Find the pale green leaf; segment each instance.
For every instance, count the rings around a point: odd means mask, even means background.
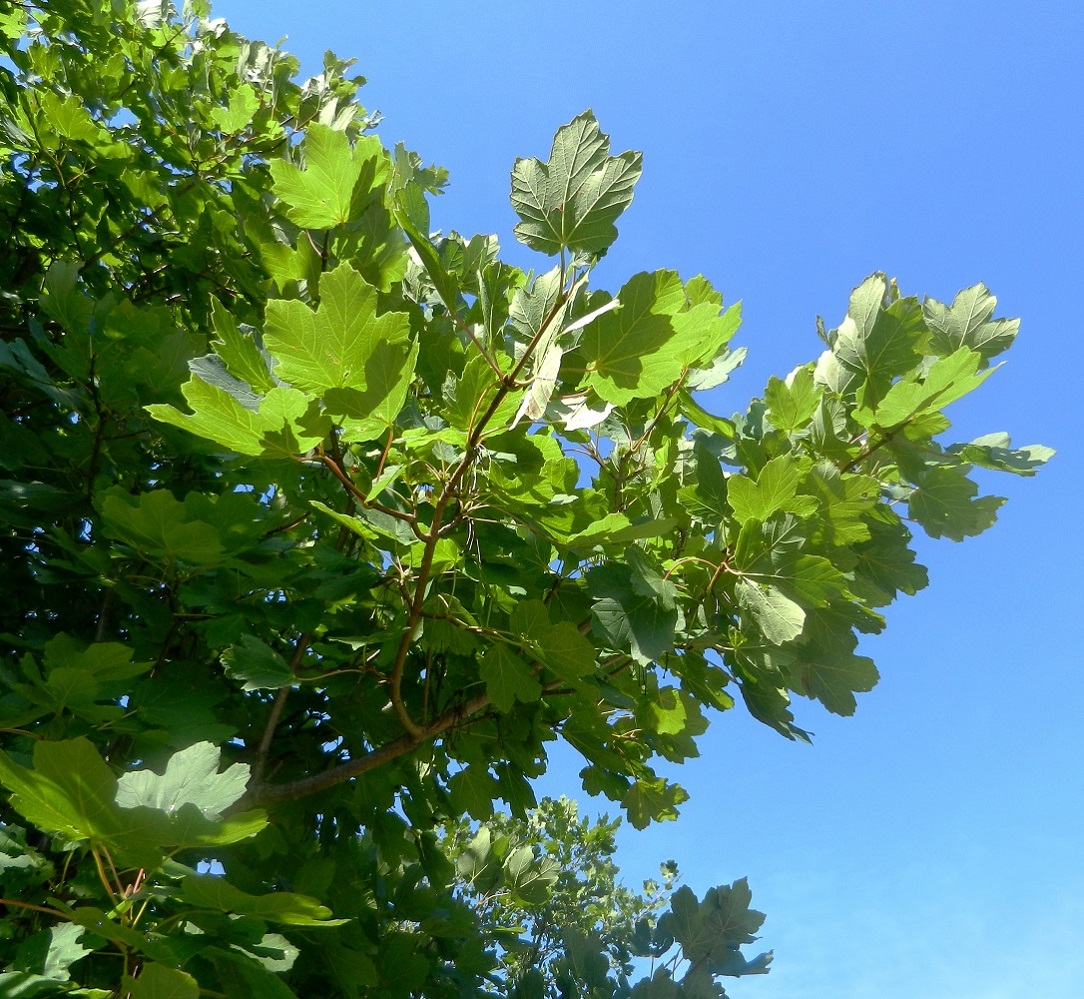
[[[165,423],[179,427],[239,454],[294,456],[307,452],[325,437],[330,425],[324,426],[319,419],[308,422],[312,400],[301,391],[277,386],[263,397],[256,412],[244,407],[230,393],[199,378],[193,378],[182,387],[182,392],[193,413],[188,415],[168,405],[156,404],[145,407],[153,417]]]
[[[216,818],[243,795],[249,778],[249,766],[237,762],[219,774],[220,748],[208,742],[201,742],[172,754],[162,775],[148,769],[129,772],[119,777],[115,801],[122,808],[133,808],[141,805],[162,810],[169,815],[185,804],[193,804],[207,817]]]
[[[227,107],[215,107],[211,113],[212,119],[222,132],[228,134],[242,131],[250,124],[256,111],[260,105],[260,99],[254,87],[248,83],[239,85],[229,93]]]
[[[289,217],[300,226],[313,229],[328,229],[350,221],[361,213],[364,197],[385,180],[390,170],[390,159],[376,136],[361,136],[352,146],[346,133],[316,122],[308,126],[301,150],[304,161],[304,169],[284,160],[274,160],[271,164],[274,193],[286,204]]]
[[[269,371],[269,359],[260,349],[252,333],[240,330],[235,319],[221,304],[217,298],[212,303],[212,319],[215,332],[218,338],[214,345],[217,355],[221,358],[230,374],[249,385],[256,394],[270,392],[276,384]]]
[[[1010,472],[1022,476],[1033,476],[1039,467],[1051,459],[1057,453],[1051,448],[1040,445],[1028,445],[1013,449],[1009,435],[1003,432],[985,435],[966,444],[953,445],[947,449],[946,453],[955,455],[964,461],[987,469]]]
[[[364,393],[372,386],[386,386],[378,367],[388,361],[388,352],[393,344],[405,345],[409,332],[407,314],[393,311],[377,315],[377,292],[348,264],[344,263],[320,277],[320,305],[314,310],[297,300],[275,300],[268,303],[263,344],[278,362],[275,373],[279,378],[304,391],[325,392],[329,389],[351,388]],[[403,372],[399,369],[394,377],[401,378]]]
[[[782,645],[797,638],[802,632],[806,613],[800,605],[785,595],[776,587],[762,585],[752,580],[741,579],[737,582],[735,591],[740,606],[748,612],[759,629],[768,641],[775,645]]]
[[[768,406],[768,417],[774,427],[792,434],[809,423],[820,402],[821,391],[814,381],[813,365],[809,364],[796,369],[784,380],[772,377],[765,392],[765,401]]]
[[[803,515],[811,514],[818,504],[812,496],[798,495],[798,490],[807,469],[791,455],[782,455],[765,463],[755,482],[745,475],[733,474],[729,477],[727,485],[728,498],[736,519],[742,523],[753,520],[764,521],[774,513],[781,511],[788,511]]]

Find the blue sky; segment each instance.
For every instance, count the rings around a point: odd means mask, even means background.
[[[1078,999],[1084,980],[1084,779],[1080,626],[1084,616],[1081,517],[1073,513],[1080,484],[1084,353],[1075,302],[1084,268],[1084,7],[1076,2],[727,2],[534,4],[335,0],[218,0],[213,11],[248,36],[279,40],[314,72],[324,48],[358,58],[366,106],[382,110],[384,143],[402,142],[451,170],[451,188],[434,206],[434,226],[498,234],[515,263],[536,263],[513,242],[507,178],[515,156],[547,156],[553,130],[590,105],[616,148],[644,150],[645,172],[616,244],[596,275],[610,289],[635,271],[665,267],[707,275],[729,300],[743,299],[748,363],[712,403],[721,413],[741,409],[766,381],[819,354],[813,317],[839,322],[851,288],[874,269],[896,276],[904,293],[946,298],[982,279],[1000,299],[1000,313],[1024,319],[1005,368],[953,411],[955,440],[1006,429],[1018,444],[1045,442],[1061,453],[1036,479],[988,482],[1010,500],[992,532],[964,544],[921,542],[932,586],[890,610],[888,631],[863,645],[884,675],[850,720],[801,704],[797,721],[817,734],[813,748],[789,743],[735,711],[717,720],[694,761],[679,775],[692,796],[680,820],[642,833],[624,830],[619,860],[630,881],[654,874],[656,861],[673,856],[697,891],[748,874],[756,904],[768,913],[762,944],[777,951],[772,975],[736,982],[727,990],[737,999]],[[574,760],[562,756],[542,786],[549,793],[577,791]]]

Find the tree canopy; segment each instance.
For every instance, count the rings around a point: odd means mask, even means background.
[[[617,802],[635,827],[674,817],[685,795],[657,766],[691,758],[711,715],[737,703],[789,739],[808,739],[790,711],[794,695],[846,716],[878,679],[857,638],[884,628],[883,607],[928,583],[912,549],[912,529],[958,541],[991,527],[1001,499],[979,495],[975,467],[1031,476],[1052,452],[995,435],[949,444],[945,408],[986,381],[1018,330],[982,284],[945,303],[905,295],[881,272],[858,284],[812,360],[775,379],[740,413],[716,416],[702,392],[722,386],[745,354],[730,347],[741,317],[704,276],[639,272],[611,292],[590,283],[642,172],[639,152],[614,153],[590,110],[558,129],[547,158],[516,159],[510,179],[516,238],[538,254],[537,271],[502,262],[496,236],[431,233],[428,203],[447,175],[404,147],[384,148],[346,62],[328,54],[321,75],[299,83],[296,59],[235,34],[202,3],[61,0],[10,4],[0,11],[0,553],[0,771],[1,989],[11,996],[452,996],[723,996],[718,977],[763,972],[768,959],[742,956],[761,923],[744,880],[697,895],[687,888],[613,897],[611,916],[573,922],[578,836],[607,854],[604,830],[533,806],[549,743],[562,738],[583,756],[583,788]],[[678,953],[637,985],[628,961]]]

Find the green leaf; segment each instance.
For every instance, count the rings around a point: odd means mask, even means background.
[[[879,518],[869,520],[870,539],[853,547],[857,560],[854,570],[855,580],[852,584],[864,597],[871,606],[884,606],[891,602],[899,591],[912,595],[928,585],[928,575],[925,567],[915,561],[915,553],[909,547],[911,535],[896,517],[895,523],[886,523]]]
[[[40,308],[66,331],[72,334],[85,334],[88,330],[94,311],[94,302],[88,295],[79,280],[80,264],[58,259],[50,266],[45,278],[44,293],[40,299]]]
[[[300,421],[309,415],[311,402],[309,397],[297,390],[280,387],[273,388],[259,403],[257,412],[246,408],[230,393],[197,377],[192,379],[181,388],[193,414],[186,414],[170,406],[159,404],[147,406],[147,410],[154,418],[216,443],[229,450],[248,455],[275,454],[292,457],[306,452],[322,441],[330,427],[317,422],[303,427]],[[314,433],[310,428],[313,424],[318,428]]]
[[[10,979],[6,981],[4,976],[0,975],[0,995],[8,996],[33,995],[59,995],[63,990],[59,983],[69,982],[71,978],[70,967],[95,949],[80,942],[86,931],[83,927],[70,923],[61,923],[40,931],[24,940],[12,964],[6,966],[27,974],[24,980]],[[26,991],[13,988],[15,981],[24,986]],[[43,991],[33,990],[34,985],[44,986]]]
[[[979,354],[985,362],[1007,349],[1013,341],[1018,331],[1019,320],[992,319],[998,300],[980,283],[958,293],[950,307],[928,297],[923,304],[924,319],[932,334],[931,345],[938,354],[949,355],[966,346]]]
[[[126,680],[148,671],[152,664],[148,662],[132,662],[133,649],[118,642],[98,642],[83,648],[70,636],[62,632],[49,641],[44,648],[44,663],[49,670],[70,669],[102,682]]]
[[[73,840],[106,839],[117,832],[119,825],[115,803],[117,780],[88,739],[81,737],[70,741],[39,740],[34,746],[33,758],[34,768],[28,769],[17,764],[0,750],[0,783],[12,793],[11,804],[22,815],[41,829],[53,833],[59,833]]]
[[[246,383],[257,393],[268,393],[277,386],[270,372],[269,358],[260,350],[253,334],[241,331],[233,317],[216,298],[212,304],[212,320],[217,339],[214,344],[217,356],[221,358],[230,374],[234,377]]]
[[[732,420],[716,416],[712,414],[699,405],[688,391],[680,390],[677,394],[681,413],[696,427],[713,432],[729,440],[733,440],[736,435],[736,426]]]
[[[581,531],[570,536],[561,545],[574,550],[589,552],[601,545],[612,546],[617,545],[624,546],[633,541],[664,536],[673,529],[677,522],[672,518],[650,520],[634,524],[624,514],[611,512],[606,514]]]
[[[332,389],[352,388],[363,393],[372,385],[382,384],[378,365],[387,362],[389,345],[406,343],[410,334],[406,313],[394,312],[377,313],[377,292],[349,264],[343,263],[320,277],[320,305],[314,310],[297,300],[277,300],[267,303],[264,345],[278,363],[274,374],[300,390],[319,393]]]
[[[484,765],[475,764],[467,767],[452,776],[448,782],[448,790],[452,807],[455,812],[469,815],[476,820],[485,820],[493,814],[493,803],[499,792],[499,785]]]
[[[920,380],[918,372],[912,372],[891,386],[882,399],[870,408],[860,407],[854,411],[854,418],[863,425],[893,428],[941,409],[977,388],[997,368],[990,368],[978,373],[981,357],[965,345],[950,355],[936,359]]]
[[[739,605],[748,612],[766,639],[774,645],[782,645],[797,638],[801,634],[805,620],[805,612],[800,605],[788,597],[777,587],[763,585],[751,580],[741,579],[737,582],[735,592]]]
[[[597,598],[592,605],[592,630],[613,649],[629,652],[637,662],[644,664],[659,660],[673,650],[675,633],[682,620],[681,612],[674,599],[675,589],[672,583],[662,578],[636,548],[628,547],[625,554],[628,567],[604,566],[588,574],[589,589]]]
[[[75,95],[69,94],[61,95],[46,91],[40,94],[40,106],[46,120],[51,128],[57,135],[69,140],[95,143],[101,136],[100,129],[82,103]]]
[[[250,124],[256,111],[260,105],[260,99],[252,84],[242,84],[229,94],[227,106],[214,108],[211,113],[212,119],[224,133],[234,133],[242,131]]]
[[[533,249],[553,256],[568,248],[574,253],[603,254],[618,236],[614,222],[632,200],[634,187],[642,171],[642,153],[628,151],[615,157],[609,155],[609,137],[601,132],[592,112],[588,110],[557,130],[553,141],[549,161],[544,163],[537,159],[517,159],[512,172],[512,205],[521,220],[514,229],[517,238]]]
[[[208,947],[200,954],[214,965],[225,985],[229,999],[297,999],[296,995],[283,981],[280,977],[249,956],[217,947]]]
[[[204,875],[189,875],[184,880],[182,893],[185,901],[194,906],[255,917],[267,921],[296,926],[315,927],[329,927],[343,924],[349,920],[332,918],[332,912],[315,898],[288,892],[274,892],[258,896],[246,893],[228,883],[224,878]]]
[[[621,802],[627,813],[630,822],[636,829],[644,829],[653,821],[675,820],[678,815],[677,806],[689,798],[687,794],[680,786],[672,784],[661,778],[639,779],[634,782]]]
[[[540,600],[520,601],[510,617],[510,626],[520,642],[551,672],[570,683],[576,683],[595,670],[595,649],[570,622],[562,621],[552,624],[547,608]]]
[[[527,702],[537,701],[541,694],[541,685],[528,664],[504,645],[497,644],[490,647],[479,665],[479,676],[485,682],[487,695],[495,707],[502,711],[509,711],[516,700]]]
[[[809,423],[820,402],[821,390],[815,383],[812,364],[795,369],[785,380],[772,377],[765,392],[765,401],[768,406],[768,417],[774,427],[792,434]]]
[[[254,635],[243,635],[239,644],[233,646],[222,655],[221,660],[227,675],[242,682],[244,691],[262,689],[276,689],[294,684],[296,679],[288,664],[278,653]]]
[[[177,501],[168,490],[153,490],[133,496],[120,486],[109,489],[101,499],[101,511],[108,534],[131,545],[143,556],[163,559],[167,564],[182,563],[204,566],[216,564],[224,556],[219,531],[209,524],[190,518],[183,504]]]
[[[200,742],[172,755],[162,776],[149,769],[130,772],[121,776],[117,782],[116,803],[123,808],[145,806],[172,813],[185,804],[193,804],[207,817],[216,818],[243,795],[249,779],[249,766],[237,762],[219,774],[220,749],[210,742]]]
[[[846,368],[863,375],[872,397],[871,402],[882,397],[893,379],[909,370],[920,357],[919,344],[925,330],[921,311],[914,300],[899,300],[886,306],[890,287],[884,274],[874,274],[853,291],[847,316],[838,329],[833,350],[838,359]]]
[[[775,512],[788,511],[803,515],[811,514],[818,504],[812,496],[798,495],[798,488],[802,481],[805,471],[796,459],[789,455],[782,455],[767,462],[761,470],[755,482],[743,475],[733,473],[727,481],[727,495],[735,517],[741,523],[766,520]]]
[[[138,978],[124,977],[125,988],[132,999],[198,999],[200,992],[198,984],[192,976],[183,971],[160,964],[147,962],[141,969]]]
[[[686,286],[686,301],[681,309],[673,318],[674,336],[668,347],[681,361],[683,367],[700,371],[694,387],[700,389],[722,384],[727,379],[729,372],[740,363],[741,357],[731,353],[726,346],[740,327],[742,319],[740,303],[730,307],[720,314],[720,305],[711,299],[691,306],[689,301],[691,281]]]
[[[626,283],[619,292],[620,309],[606,313],[587,326],[576,354],[580,367],[586,374],[585,387],[593,388],[600,398],[616,405],[624,405],[635,398],[650,398],[659,394],[676,380],[685,366],[679,354],[665,349],[675,332],[673,318],[685,301],[683,286],[677,274],[671,271],[637,274]]]
[[[349,442],[374,440],[385,436],[403,408],[414,374],[419,348],[418,343],[379,341],[365,363],[364,389],[350,387],[329,389],[324,396],[325,407],[332,419],[341,427],[344,440]]]
[[[695,702],[685,697],[679,689],[671,687],[665,687],[658,690],[654,697],[648,702],[642,714],[650,719],[651,729],[661,735],[679,735],[685,731],[689,718],[690,709],[696,711]]]
[[[830,711],[837,715],[849,716],[853,714],[857,705],[854,693],[872,690],[880,677],[871,659],[841,650],[824,652],[812,651],[797,666],[801,680],[802,688],[800,692],[818,700]]]
[[[360,136],[352,147],[346,133],[314,122],[308,126],[301,148],[304,162],[304,170],[285,160],[272,160],[273,192],[287,204],[287,214],[300,227],[314,229],[329,229],[356,219],[364,208],[365,197],[385,180],[390,170],[390,159],[376,136]]]
[[[685,382],[689,391],[705,391],[719,386],[727,382],[730,376],[737,368],[743,364],[748,352],[746,347],[740,347],[733,350],[724,350],[718,353],[708,366],[701,368],[694,368],[689,374]],[[729,312],[739,307],[735,306]]]
[[[980,534],[995,522],[998,508],[1005,502],[1004,498],[993,496],[977,498],[978,486],[967,477],[967,467],[938,466],[927,469],[916,480],[918,487],[908,498],[909,515],[920,524],[932,538],[946,537],[960,542],[966,537]]]

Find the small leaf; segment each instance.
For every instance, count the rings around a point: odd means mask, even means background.
[[[738,474],[731,475],[727,483],[727,494],[736,519],[742,523],[754,520],[765,521],[774,513],[787,510],[804,516],[816,510],[817,503],[813,497],[798,494],[797,490],[802,480],[804,470],[791,455],[781,455],[765,463],[755,482],[745,476]]]
[[[499,794],[499,786],[485,766],[476,764],[468,767],[452,776],[448,783],[448,789],[453,809],[457,812],[470,815],[473,819],[482,820],[489,818],[493,813],[493,801]]]
[[[813,365],[806,365],[795,370],[784,380],[772,377],[765,392],[765,401],[768,406],[768,417],[772,425],[788,433],[793,433],[808,424],[819,404],[821,391],[814,383]]]
[[[212,119],[223,133],[227,134],[240,132],[250,124],[256,111],[259,107],[260,101],[255,89],[251,84],[242,84],[230,92],[227,106],[214,108],[211,113]]]
[[[253,334],[240,330],[235,320],[217,298],[212,300],[212,322],[218,338],[214,345],[217,355],[221,358],[230,374],[249,385],[256,393],[267,393],[277,385],[269,372],[270,360],[260,349]]]
[[[675,820],[678,815],[677,806],[689,798],[687,794],[680,786],[672,784],[661,778],[636,780],[621,801],[634,828],[645,829],[652,821]]]
[[[874,274],[853,291],[847,316],[836,332],[834,352],[839,361],[852,371],[862,374],[874,399],[881,398],[893,379],[911,369],[918,359],[920,339],[925,332],[921,311],[914,300],[898,300],[890,305],[885,305],[889,295],[889,285],[884,274]]]
[[[253,635],[243,635],[239,644],[232,647],[222,655],[221,660],[227,675],[243,683],[242,690],[276,689],[294,684],[296,678],[282,656]]]
[[[956,455],[964,461],[987,469],[1010,472],[1022,476],[1033,476],[1039,467],[1051,459],[1056,453],[1053,449],[1040,445],[1028,445],[1013,450],[1009,436],[1005,433],[995,433],[978,438],[966,444],[952,445],[945,453]]]

